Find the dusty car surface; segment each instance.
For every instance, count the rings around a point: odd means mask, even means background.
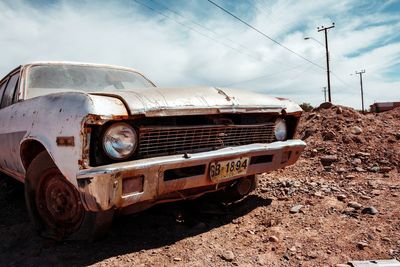
[[[288,100],[270,97],[262,94],[224,88],[205,87],[201,88],[159,88],[137,71],[127,68],[106,65],[62,62],[36,62],[17,67],[0,81],[0,170],[25,184],[26,203],[31,217],[41,235],[57,239],[74,238],[94,238],[105,232],[110,225],[115,212],[125,214],[137,212],[158,203],[195,198],[208,192],[218,191],[230,201],[235,201],[245,196],[255,189],[257,180],[255,175],[294,164],[305,147],[304,141],[294,139],[296,129],[301,113],[300,106]]]

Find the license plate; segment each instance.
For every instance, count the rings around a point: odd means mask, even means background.
[[[224,161],[219,161],[211,163],[209,169],[209,174],[212,181],[215,181],[228,178],[239,175],[244,175],[247,173],[247,169],[249,164],[249,158],[247,157],[243,157],[245,158],[240,158],[232,159]]]

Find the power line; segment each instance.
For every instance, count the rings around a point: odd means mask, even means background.
[[[288,71],[294,70],[304,66],[304,64],[300,64],[293,67],[287,68],[276,72],[263,75],[259,76],[249,79],[237,81],[233,83],[224,85],[221,86],[224,87],[225,87],[239,84],[244,83],[250,82],[265,78],[274,76],[285,72]],[[304,69],[306,70],[310,69],[308,68]]]
[[[169,16],[158,10],[143,3],[138,0],[133,0],[137,3],[150,10],[163,16],[168,19],[172,20],[176,23],[180,25],[205,37],[211,40],[229,48],[237,52],[247,56],[251,57],[256,60],[260,60],[252,55],[251,55],[236,48],[207,35],[201,32],[196,29],[185,24]]]
[[[176,11],[170,8],[166,5],[162,3],[158,2],[160,1],[151,0],[151,1],[156,3],[169,11],[182,18],[199,27],[206,31],[210,32],[216,36],[219,37],[218,33],[211,29],[201,24],[186,17],[179,12]],[[229,38],[225,37],[225,39],[241,48],[250,51],[248,52],[253,52],[252,49],[249,48],[241,44],[236,42]],[[253,55],[247,54],[253,58],[258,60],[258,58],[251,56]],[[272,59],[275,61],[277,60]]]
[[[199,27],[202,29],[211,33],[215,36],[221,38],[221,37],[217,32],[193,20],[183,15],[182,14],[182,13],[172,9],[166,5],[162,3],[159,2],[159,0],[150,0],[155,3],[166,9],[172,13]],[[238,43],[231,39],[227,37],[222,37],[223,38],[232,43],[243,49],[249,51],[247,52],[250,52],[245,54],[258,61],[259,60],[265,61],[265,57],[259,58],[252,55],[254,54],[248,54],[250,53],[254,53],[261,54],[242,44]],[[280,61],[274,58],[268,58],[268,59],[278,63],[282,65],[282,61]]]
[[[288,71],[296,69],[300,67],[304,66],[304,64],[299,64],[301,65],[297,65],[297,66],[285,69],[272,73],[267,74],[265,75],[259,76],[249,79],[239,81],[229,84],[224,85],[221,87],[225,87],[249,82],[254,81],[265,78],[277,75],[278,74]]]
[[[233,17],[247,26],[257,32],[271,41],[287,50],[292,53],[312,64],[320,68],[325,70],[325,68],[316,63],[315,63],[289,48],[278,41],[269,36],[256,28],[250,24],[240,18],[224,8],[217,4],[211,0],[206,0],[226,13]]]
[[[344,85],[347,87],[351,88],[355,90],[358,90],[355,88],[351,85],[350,85],[341,79],[338,75],[331,71],[331,74],[339,81]]]

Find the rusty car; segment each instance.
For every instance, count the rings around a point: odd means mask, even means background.
[[[31,219],[41,236],[57,239],[88,239],[100,236],[106,232],[116,214],[129,214],[141,211],[158,203],[192,199],[211,192],[219,193],[230,201],[238,201],[256,189],[258,174],[273,171],[295,163],[307,144],[295,137],[296,130],[302,111],[300,107],[290,100],[268,96],[260,93],[234,89],[213,87],[160,88],[138,71],[130,68],[98,64],[66,62],[34,62],[16,67],[0,81],[0,171],[24,183],[26,204]]]

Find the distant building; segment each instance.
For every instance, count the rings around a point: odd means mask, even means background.
[[[400,107],[400,102],[377,102],[372,105],[370,105],[371,112],[373,112],[377,113],[391,110],[397,107]]]

